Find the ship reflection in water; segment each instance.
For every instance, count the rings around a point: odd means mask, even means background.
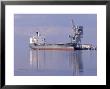
[[[75,50],[77,51],[70,50],[66,51],[68,50],[36,50],[30,49],[30,68],[32,72],[28,75],[32,76],[30,75],[38,76],[36,75],[41,76],[79,76],[86,75],[84,76],[91,75],[89,76],[96,75],[96,57],[92,57],[95,55],[93,55],[94,51],[93,50],[89,51],[91,50]]]

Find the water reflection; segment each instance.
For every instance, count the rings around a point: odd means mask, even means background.
[[[60,50],[62,51],[58,50],[36,50],[30,49],[30,64],[31,68],[36,70],[37,71],[39,70],[44,71],[55,71],[53,72],[57,75],[59,75],[55,73],[61,72],[63,71],[65,73],[69,75],[75,75],[73,76],[78,75],[76,76],[80,75],[80,72],[81,74],[83,70],[82,57],[82,51],[66,51],[62,50],[64,51]],[[49,75],[51,75],[50,72],[48,72],[48,74]]]
[[[69,57],[69,59],[70,65],[73,71],[73,75],[80,75],[80,71],[81,73],[83,71],[82,58],[81,59],[82,55],[82,51],[72,51],[68,54],[70,54]]]
[[[36,68],[39,69],[39,59],[38,56],[39,58],[38,51],[39,50],[35,50],[31,49],[30,52],[30,65],[32,68]]]

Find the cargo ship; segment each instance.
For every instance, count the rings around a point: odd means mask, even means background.
[[[63,44],[50,44],[46,43],[45,39],[46,41],[46,39],[42,37],[40,33],[38,32],[36,32],[36,35],[31,37],[30,36],[30,41],[29,46],[31,49],[38,50],[96,50],[96,47],[94,47],[90,44],[81,44],[81,40],[83,37],[83,26],[78,26],[74,25],[74,21],[72,19],[72,34],[68,36],[71,40],[71,42]]]

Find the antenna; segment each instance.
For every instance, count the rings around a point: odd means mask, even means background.
[[[74,20],[72,18],[72,25],[74,25]]]

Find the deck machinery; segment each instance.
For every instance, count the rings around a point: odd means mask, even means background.
[[[75,48],[80,46],[81,44],[81,38],[83,38],[83,26],[78,26],[74,25],[74,21],[72,19],[72,33],[73,34],[69,35],[69,37],[71,40],[71,42],[69,44],[75,47]]]

